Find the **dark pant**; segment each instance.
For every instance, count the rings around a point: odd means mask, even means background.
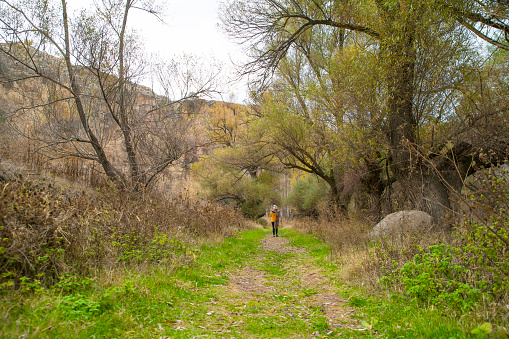
[[[277,227],[275,222],[272,222],[272,227],[273,235],[278,235],[278,227]]]

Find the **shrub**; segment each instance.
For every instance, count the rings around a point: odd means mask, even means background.
[[[397,262],[393,262],[393,267],[390,273],[380,279],[379,283],[389,286],[394,283],[401,284],[407,296],[427,304],[441,305],[449,307],[454,310],[467,311],[474,310],[482,298],[482,293],[486,286],[486,282],[473,280],[470,270],[457,261],[461,250],[444,244],[430,246],[426,249],[421,249],[420,254],[416,254],[413,259],[399,267]]]
[[[329,192],[327,185],[320,179],[312,175],[307,175],[306,177],[297,181],[287,199],[288,204],[293,206],[300,213],[307,216],[319,214],[320,205],[326,202],[329,196],[328,192]]]
[[[480,181],[482,186],[468,197],[470,209],[468,220],[458,225],[448,244],[434,244],[426,246],[417,246],[418,253],[410,259],[406,257],[397,259],[386,250],[381,250],[381,246],[376,246],[373,254],[375,259],[386,262],[392,258],[392,262],[385,270],[386,274],[379,282],[394,291],[402,288],[408,297],[426,303],[445,305],[455,312],[463,313],[479,309],[481,304],[488,304],[495,309],[509,302],[509,219],[509,195],[507,183],[504,179],[505,175],[494,175],[495,171],[484,171]],[[496,310],[492,313],[494,318],[501,314]],[[401,249],[408,251],[409,245]]]
[[[321,212],[317,219],[309,218],[295,222],[295,226],[308,232],[313,232],[331,245],[331,254],[336,254],[342,265],[341,275],[347,283],[360,284],[373,291],[379,292],[383,290],[393,295],[418,301],[423,305],[433,305],[447,308],[450,315],[471,313],[493,322],[508,321],[503,319],[509,299],[509,195],[508,186],[503,171],[484,171],[476,191],[468,193],[468,205],[471,212],[456,227],[453,233],[439,232],[423,234],[405,234],[395,237],[385,237],[371,242],[367,234],[372,225],[362,220],[348,219],[335,212],[330,208]]]
[[[486,281],[488,290],[498,302],[508,302],[507,290],[509,292],[509,186],[506,179],[509,174],[504,170],[498,174],[485,170],[482,178],[483,188],[469,196],[473,212],[471,218],[457,229],[457,235],[462,248],[461,257],[467,266],[472,269],[475,279],[481,279]]]
[[[156,193],[143,193],[135,194],[108,187],[91,192],[84,190],[66,190],[51,181],[30,181],[20,180],[0,184],[0,287],[5,288],[20,287],[37,281],[47,285],[55,283],[66,273],[87,275],[92,270],[120,264],[162,263],[174,264],[181,260],[188,261],[192,256],[187,244],[187,238],[211,235],[232,236],[237,230],[247,227],[247,221],[234,210],[217,204],[205,203],[182,197],[171,201]]]
[[[245,216],[251,219],[256,219],[254,220],[261,218],[265,213],[266,204],[260,201],[244,201],[240,206],[240,210],[243,214]]]
[[[269,225],[267,221],[263,218],[259,218],[255,221],[259,224],[264,228],[267,228]]]

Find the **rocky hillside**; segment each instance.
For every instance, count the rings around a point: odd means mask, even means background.
[[[29,162],[38,169],[46,168],[58,172],[73,172],[73,176],[83,176],[91,180],[103,170],[93,161],[96,157],[90,144],[81,141],[88,138],[77,111],[67,72],[63,61],[48,54],[29,49],[32,53],[30,57],[16,61],[0,52],[0,114],[11,123],[6,132],[8,136],[4,142],[4,157],[12,157]],[[134,146],[143,149],[143,154],[139,156],[141,165],[151,166],[151,156],[155,156],[159,148],[170,142],[172,151],[176,152],[169,167],[165,171],[162,181],[171,182],[185,178],[188,165],[215,146],[214,141],[218,139],[210,129],[211,123],[229,120],[238,110],[246,108],[237,104],[205,100],[191,96],[185,100],[172,100],[156,93],[147,87],[129,83],[127,87],[128,110],[125,118],[134,134]],[[83,100],[89,125],[98,138],[112,164],[125,174],[129,171],[123,133],[116,116],[110,112],[118,109],[118,99],[118,78],[112,75],[96,73],[87,67],[75,66],[80,90],[84,93]],[[38,69],[29,67],[32,60]],[[158,135],[153,131],[162,129]]]

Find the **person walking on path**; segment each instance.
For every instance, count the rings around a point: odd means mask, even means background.
[[[270,213],[271,223],[272,225],[273,237],[278,237],[278,229],[280,221],[280,212],[276,205],[273,205]]]

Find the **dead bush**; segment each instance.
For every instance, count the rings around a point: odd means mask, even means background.
[[[134,265],[150,263],[173,264],[180,260],[188,260],[192,257],[188,248],[189,238],[214,234],[221,236],[230,236],[240,229],[247,227],[246,221],[235,211],[222,206],[202,202],[182,197],[171,201],[156,193],[131,193],[107,187],[90,191],[83,189],[64,189],[51,180],[31,181],[20,180],[0,184],[0,284],[5,288],[17,285],[22,278],[36,279],[46,284],[54,283],[64,274],[88,274],[94,270],[121,265]]]

